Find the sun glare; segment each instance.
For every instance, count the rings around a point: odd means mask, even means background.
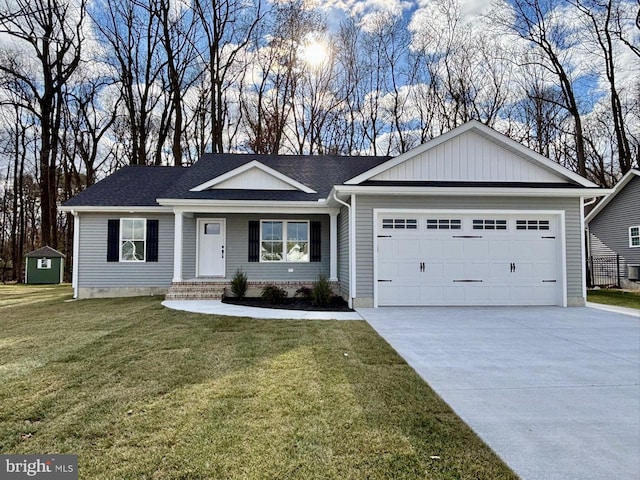
[[[306,45],[303,51],[303,57],[306,62],[311,66],[316,67],[321,65],[327,60],[328,56],[328,51],[326,46],[323,42],[319,41],[312,41]]]

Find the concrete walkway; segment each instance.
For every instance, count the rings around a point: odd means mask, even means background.
[[[590,302],[586,302],[587,307],[612,312],[618,313],[631,316],[636,318],[640,320],[640,310],[631,308],[596,303]]]
[[[239,317],[246,317],[262,319],[337,320],[364,320],[357,312],[329,312],[309,311],[248,307],[224,303],[218,300],[164,300],[161,305],[171,309],[199,313]]]
[[[359,313],[397,350],[418,373],[524,480],[565,480],[640,479],[640,318],[589,308],[529,307],[446,308],[394,308],[360,309]]]

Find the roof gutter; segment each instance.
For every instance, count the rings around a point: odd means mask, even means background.
[[[351,194],[366,194],[399,195],[409,196],[416,195],[480,196],[504,197],[506,196],[537,197],[541,196],[558,198],[563,197],[599,197],[608,195],[612,190],[607,189],[576,187],[578,188],[544,188],[500,187],[436,187],[430,186],[422,187],[343,185],[338,185],[334,187],[335,193],[346,195]]]
[[[59,211],[75,214],[80,212],[95,213],[172,213],[173,209],[169,207],[159,206],[65,206],[59,206]]]

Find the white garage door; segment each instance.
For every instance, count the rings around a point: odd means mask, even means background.
[[[559,263],[560,237],[558,233],[558,217],[554,215],[508,214],[480,214],[457,213],[437,214],[393,213],[379,213],[377,220],[377,305],[551,305],[562,304],[562,277]]]

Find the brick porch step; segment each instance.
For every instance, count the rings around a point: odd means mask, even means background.
[[[228,283],[224,282],[204,282],[200,281],[194,282],[187,281],[183,282],[174,282],[169,289],[164,299],[169,300],[220,300],[223,296]]]

